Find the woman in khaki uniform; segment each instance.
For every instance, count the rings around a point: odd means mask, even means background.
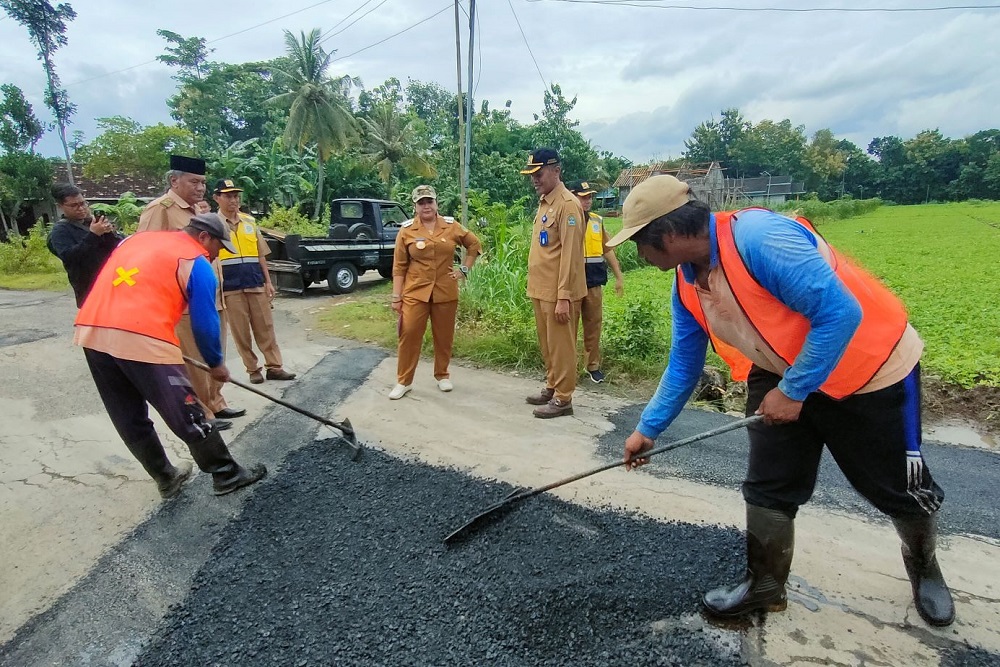
[[[413,191],[412,197],[416,210],[415,218],[403,224],[396,239],[393,266],[393,291],[391,305],[399,317],[397,384],[388,395],[391,400],[400,399],[410,391],[418,361],[428,318],[430,318],[434,351],[434,376],[441,391],[449,393],[453,388],[448,369],[451,358],[459,293],[459,280],[466,278],[481,251],[480,242],[475,235],[453,219],[439,215],[435,190],[429,185],[420,185]],[[464,263],[456,269],[454,265],[455,249],[463,245],[467,251]]]

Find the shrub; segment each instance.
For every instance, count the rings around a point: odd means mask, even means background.
[[[121,195],[117,203],[113,205],[107,204],[95,204],[91,207],[96,212],[106,216],[115,224],[119,232],[125,235],[133,234],[138,226],[138,222],[144,206],[133,193],[127,192]]]
[[[883,205],[882,200],[876,198],[861,200],[849,198],[843,198],[838,200],[823,202],[816,200],[803,200],[786,202],[774,209],[786,213],[800,215],[812,221],[831,220],[839,220],[856,217],[870,213]]]
[[[312,221],[304,215],[295,207],[287,208],[275,204],[271,209],[267,217],[259,221],[260,226],[285,232],[289,234],[297,234],[310,237],[325,237],[329,230],[320,222]]]
[[[43,221],[39,220],[29,231],[28,236],[15,236],[6,242],[0,243],[0,273],[9,274],[38,273],[50,273],[62,271],[61,262],[47,249],[47,240],[49,228]]]

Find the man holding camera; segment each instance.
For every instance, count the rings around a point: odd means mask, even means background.
[[[122,239],[110,221],[103,214],[93,215],[87,202],[78,188],[68,183],[58,183],[53,188],[52,193],[62,217],[55,223],[48,237],[48,249],[62,261],[75,295],[77,306],[81,306],[92,286],[95,278],[111,253]]]

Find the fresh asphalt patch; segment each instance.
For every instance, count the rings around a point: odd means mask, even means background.
[[[137,659],[137,666],[270,664],[277,665],[742,665],[740,634],[706,625],[698,615],[698,593],[719,582],[737,578],[743,566],[741,536],[737,530],[656,521],[611,510],[594,511],[544,495],[520,504],[514,511],[454,547],[445,547],[442,538],[471,516],[511,491],[509,485],[472,479],[464,474],[367,451],[360,464],[347,466],[331,460],[326,443],[320,442],[289,454],[279,478],[257,491],[236,520],[229,524],[208,561],[194,579],[190,595],[167,615],[161,630]]]

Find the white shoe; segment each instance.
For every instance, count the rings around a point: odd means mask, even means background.
[[[411,387],[410,385],[397,384],[391,391],[388,396],[390,400],[396,400],[400,399],[404,396],[410,391]]]
[[[454,388],[454,386],[450,379],[445,378],[437,381],[439,390],[443,392],[451,392]]]

